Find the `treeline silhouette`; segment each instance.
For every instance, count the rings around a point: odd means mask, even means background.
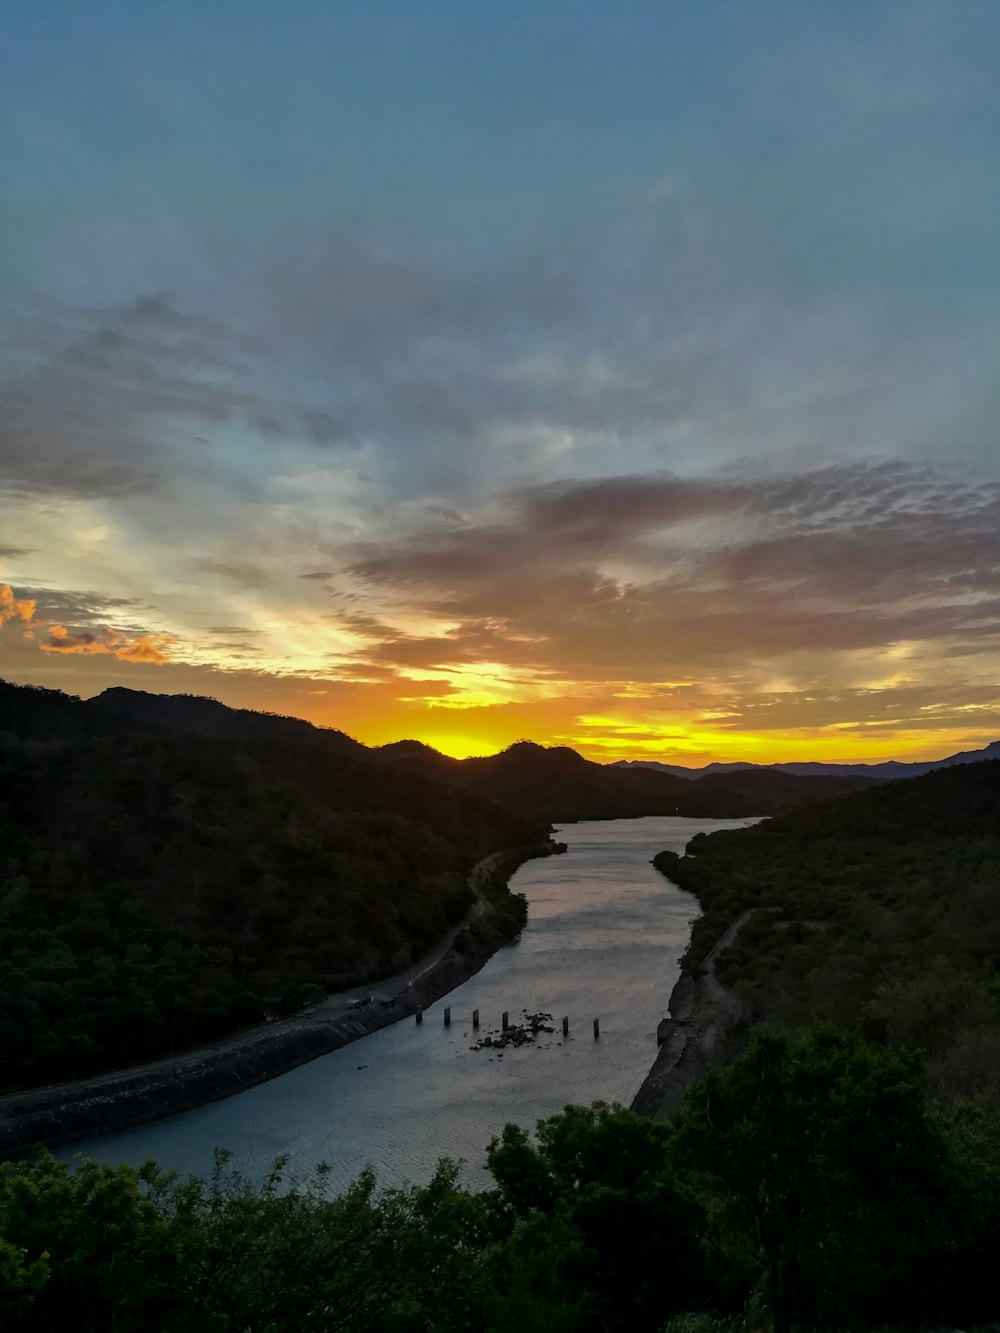
[[[742,1056],[692,1087],[676,1124],[658,1124],[605,1105],[570,1107],[529,1132],[509,1124],[487,1149],[492,1186],[476,1194],[463,1189],[455,1166],[444,1162],[428,1185],[384,1190],[369,1171],[337,1196],[322,1164],[308,1181],[288,1181],[281,1161],[263,1184],[243,1181],[221,1153],[211,1180],[183,1181],[149,1163],[138,1172],[79,1161],[70,1168],[45,1155],[0,1170],[0,1327],[64,1333],[234,1333],[252,1329],[275,1333],[467,1333],[751,1333],[759,1331],[992,1327],[1000,1308],[995,1239],[1000,1223],[1000,1127],[996,1118],[967,1108],[943,1113],[925,1101],[917,1058],[868,1044],[853,1033],[820,1026],[788,1035],[761,1033]]]
[[[670,814],[698,818],[728,819],[781,813],[809,802],[871,787],[877,781],[866,777],[802,777],[763,770],[707,775],[694,781],[650,769],[604,765],[587,760],[569,747],[544,747],[529,741],[518,741],[493,757],[452,760],[417,742],[406,741],[382,748],[378,753],[397,765],[463,785],[524,814],[555,823]]]
[[[693,781],[651,769],[628,769],[587,760],[567,746],[545,747],[524,739],[493,756],[455,760],[418,741],[404,740],[373,749],[332,728],[321,728],[299,719],[227,707],[213,699],[182,695],[160,695],[114,687],[85,703],[51,690],[34,690],[30,719],[24,721],[25,703],[8,689],[0,689],[0,733],[38,735],[66,739],[105,734],[179,734],[235,742],[290,742],[385,767],[409,770],[419,782],[429,777],[500,802],[534,820],[554,822],[676,814],[693,817],[730,818],[781,813],[805,803],[870,787],[879,780],[863,776],[804,777],[766,770],[711,773]]]

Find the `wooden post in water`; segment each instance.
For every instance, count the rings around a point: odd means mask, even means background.
[[[599,1040],[600,1034],[600,1028],[599,1024],[600,1022],[599,1018],[595,1018],[593,1024],[594,1038]]]
[[[418,1025],[422,1024],[423,1018],[423,1012],[422,1008],[418,1007],[415,1012],[415,1016],[416,1024]]]
[[[502,1029],[505,1030],[508,1028],[508,1011],[504,1011],[502,1015]]]
[[[479,1015],[479,1010],[478,1008],[473,1011],[472,1018],[473,1029],[478,1029],[480,1024]]]
[[[569,1033],[569,1021],[568,1016],[564,1016],[562,1020],[562,1029],[563,1037],[568,1037]]]
[[[444,1007],[444,1026],[449,1027],[451,1023],[451,1007]]]

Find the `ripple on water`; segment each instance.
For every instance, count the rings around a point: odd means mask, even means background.
[[[696,832],[743,826],[746,822],[655,817],[637,820],[599,821],[565,826],[558,836],[570,846],[567,854],[525,864],[512,885],[530,899],[529,923],[518,943],[495,954],[482,971],[429,1010],[421,1027],[406,1020],[258,1087],[187,1114],[87,1142],[64,1151],[137,1165],[149,1157],[187,1173],[207,1174],[217,1145],[231,1150],[240,1169],[253,1178],[261,1177],[276,1156],[288,1153],[292,1170],[306,1174],[320,1159],[329,1162],[334,1185],[343,1187],[370,1163],[385,1184],[427,1179],[442,1155],[466,1160],[468,1184],[485,1185],[485,1147],[508,1120],[528,1126],[571,1102],[630,1101],[654,1059],[656,1024],[663,1015],[697,906],[693,898],[665,881],[648,862],[664,846],[680,851]],[[571,1038],[562,1044],[560,1030],[531,1047],[507,1048],[502,1058],[486,1050],[471,1052],[471,1011],[481,1010],[484,1029],[497,1026],[503,1011],[552,1012],[557,1029],[563,1013],[571,1017]],[[442,1028],[443,1003],[452,1007],[453,1026]],[[601,1018],[601,1040],[594,1042],[591,1025],[595,1015]]]

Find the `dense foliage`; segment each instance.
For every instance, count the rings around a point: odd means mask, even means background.
[[[0,1328],[103,1333],[246,1333],[384,1333],[643,1333],[802,1327],[824,1329],[982,1326],[1000,1315],[1000,1280],[992,1253],[1000,1214],[1000,1124],[969,1109],[945,1118],[924,1104],[916,1059],[869,1045],[854,1035],[822,1026],[790,1036],[761,1035],[732,1066],[694,1085],[676,1126],[652,1124],[616,1107],[572,1108],[539,1124],[533,1135],[509,1125],[488,1150],[493,1187],[476,1195],[462,1189],[455,1169],[445,1163],[427,1186],[381,1191],[367,1172],[344,1195],[331,1194],[322,1168],[305,1184],[284,1181],[280,1162],[270,1180],[254,1187],[234,1174],[222,1156],[210,1182],[183,1182],[148,1165],[140,1173],[85,1162],[70,1170],[45,1155],[0,1171]]]
[[[988,762],[947,769],[814,806],[748,829],[696,837],[683,858],[666,851],[655,862],[668,877],[696,895],[704,911],[694,928],[686,965],[697,969],[710,948],[743,913],[752,911],[733,942],[714,960],[717,977],[743,1000],[751,1016],[798,1024],[820,1018],[860,1025],[874,1038],[927,1052],[930,1089],[941,1099],[967,1095],[1000,1106],[1000,763]]]
[[[24,738],[37,703],[41,734],[51,736],[52,699],[45,692],[17,691],[21,735],[0,738],[0,1087],[60,1080],[167,1054],[320,998],[327,992],[403,969],[460,920],[473,901],[466,877],[475,860],[499,849],[545,841],[545,828],[471,794],[352,758],[334,748],[281,741],[234,742],[165,733],[90,736],[85,732],[72,740]]]

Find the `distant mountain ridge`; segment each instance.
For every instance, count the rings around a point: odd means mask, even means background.
[[[275,741],[314,744],[359,759],[433,768],[443,776],[448,772],[473,786],[490,785],[481,775],[493,772],[507,776],[498,778],[498,786],[508,788],[515,772],[523,779],[539,772],[539,764],[552,775],[566,776],[567,767],[580,779],[586,772],[601,790],[611,791],[598,777],[616,772],[646,773],[689,783],[711,778],[715,790],[739,791],[741,785],[733,775],[784,775],[793,778],[851,779],[860,785],[919,776],[941,768],[1000,759],[1000,739],[979,750],[964,751],[933,761],[837,764],[818,761],[760,764],[744,761],[714,762],[699,768],[637,758],[605,764],[589,761],[567,746],[547,747],[523,740],[492,756],[456,760],[411,737],[371,748],[338,729],[318,726],[300,718],[228,706],[212,698],[183,694],[159,694],[113,686],[85,702],[56,690],[32,687],[31,735],[38,738],[77,738],[87,735],[153,731],[240,742]],[[25,721],[11,693],[0,694],[0,730],[18,735]],[[630,789],[665,793],[668,787],[639,784]],[[759,792],[793,791],[791,787],[760,785]],[[824,793],[831,796],[853,788],[832,786]],[[616,817],[578,814],[562,818]]]
[[[651,760],[620,760],[611,766],[627,769],[650,769],[688,780],[696,780],[709,775],[742,772],[779,772],[801,777],[865,777],[879,781],[920,776],[942,768],[1000,759],[1000,740],[991,742],[981,750],[963,751],[939,760],[909,762],[892,760],[875,763],[838,764],[819,762],[788,762],[765,765],[742,761],[728,762],[714,762],[699,768],[688,767]]]
[[[302,719],[230,707],[214,699],[186,694],[170,695],[113,687],[84,702],[54,690],[0,684],[0,732],[19,738],[70,741],[105,735],[194,737],[237,745],[300,746],[362,765],[364,769],[416,774],[492,801],[525,818],[556,824],[584,820],[676,815],[698,818],[736,818],[777,814],[813,800],[835,797],[885,779],[874,775],[799,775],[761,771],[709,772],[697,781],[641,764],[621,766],[593,762],[566,746],[545,747],[524,739],[491,756],[454,759],[417,740],[407,739],[372,748],[333,728],[318,727]]]

